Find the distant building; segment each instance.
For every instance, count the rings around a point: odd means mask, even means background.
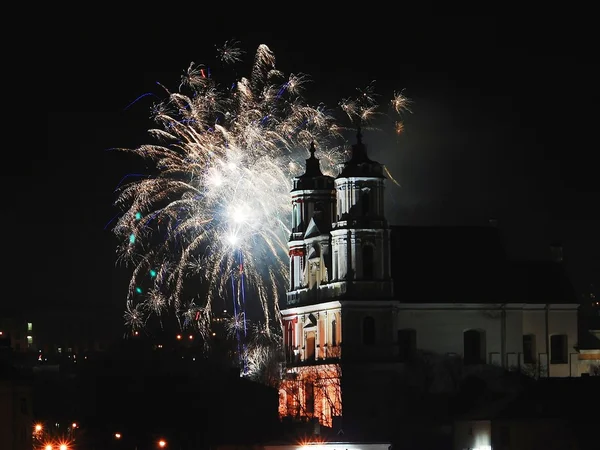
[[[595,426],[598,422],[600,412],[593,406],[598,404],[600,391],[600,379],[569,378],[551,378],[540,380],[521,393],[483,404],[456,418],[453,428],[453,450],[471,449],[496,450],[527,450],[540,448],[551,450],[580,449],[597,447],[597,433]]]
[[[22,353],[29,353],[35,356],[31,361],[43,361],[66,357],[73,355],[106,351],[110,345],[121,337],[115,330],[119,329],[115,321],[120,318],[114,314],[103,317],[100,313],[83,310],[69,309],[71,310],[51,311],[33,310],[24,316],[14,311],[0,311],[0,345],[9,346],[17,357]]]
[[[11,315],[0,314],[0,340],[4,345],[8,345],[15,352],[37,351],[37,342],[35,334],[33,318],[25,317],[9,314]]]
[[[597,293],[594,285],[590,285],[588,292],[584,293],[580,315],[580,323],[579,362],[582,375],[591,375],[600,376],[600,298]]]
[[[33,417],[32,392],[32,386],[31,381],[17,373],[14,369],[3,365],[0,369],[0,448],[4,450],[32,450]]]
[[[495,227],[390,227],[386,219],[384,209],[385,167],[369,158],[360,134],[350,157],[336,178],[323,175],[312,145],[304,174],[294,179],[292,194],[293,211],[289,250],[290,284],[282,317],[286,362],[280,394],[280,416],[307,420],[316,419],[325,426],[357,424],[364,428],[393,428],[393,417],[403,407],[397,393],[406,389],[407,366],[416,359],[460,362],[462,376],[495,367],[526,372],[535,377],[567,377],[580,375],[578,344],[578,303],[559,260],[536,262],[513,262],[506,259],[499,230]],[[455,379],[441,380],[440,390],[451,389]]]

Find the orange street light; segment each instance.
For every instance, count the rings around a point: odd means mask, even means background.
[[[166,441],[161,439],[158,443],[158,446],[161,448],[165,448],[167,444],[166,445]]]
[[[65,444],[61,444],[59,448],[59,450],[68,450],[68,446]]]
[[[53,446],[51,444],[47,444],[44,448],[46,450],[53,450]]]
[[[116,439],[120,439],[122,435],[120,434],[122,433],[118,433],[118,432],[114,434],[114,436]]]
[[[78,426],[79,425],[75,422],[72,423],[72,428],[77,428]]]
[[[42,431],[43,427],[41,424],[36,424],[35,427],[35,432],[39,433],[40,432]]]

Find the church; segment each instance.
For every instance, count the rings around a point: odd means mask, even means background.
[[[442,227],[392,226],[387,222],[384,208],[385,166],[369,158],[360,130],[350,156],[335,178],[324,175],[312,143],[304,174],[294,179],[291,197],[293,209],[289,251],[289,282],[286,303],[281,312],[285,352],[279,407],[280,417],[318,420],[321,425],[332,427],[343,419],[345,427],[352,416],[363,426],[368,422],[383,422],[403,408],[396,393],[410,394],[411,387],[427,381],[429,390],[447,391],[467,374],[503,370],[519,371],[535,377],[572,377],[581,375],[578,351],[578,303],[560,262],[560,249],[556,248],[556,258],[545,261],[511,261],[506,257],[500,230],[494,225],[479,227]],[[409,376],[407,367],[418,367],[417,375]]]

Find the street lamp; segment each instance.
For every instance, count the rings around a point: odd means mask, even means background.
[[[120,439],[122,435],[120,434],[122,433],[116,432],[114,435],[115,439]]]
[[[160,449],[161,447],[161,449],[166,447],[166,445],[167,445],[165,440],[161,439],[160,441],[159,439],[158,445]]]

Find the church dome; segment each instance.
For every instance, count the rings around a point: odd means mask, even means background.
[[[320,168],[320,164],[319,159],[315,157],[315,146],[313,141],[310,148],[310,157],[306,161],[306,168],[304,174],[294,178],[292,191],[303,190],[330,190],[334,189],[333,184],[333,178],[323,174]]]
[[[352,146],[352,152],[351,157],[344,165],[340,173],[336,178],[338,179],[343,178],[365,177],[372,178],[386,178],[384,175],[384,165],[370,159],[367,154],[366,146],[362,141],[362,135],[359,128],[357,135],[357,143]]]

